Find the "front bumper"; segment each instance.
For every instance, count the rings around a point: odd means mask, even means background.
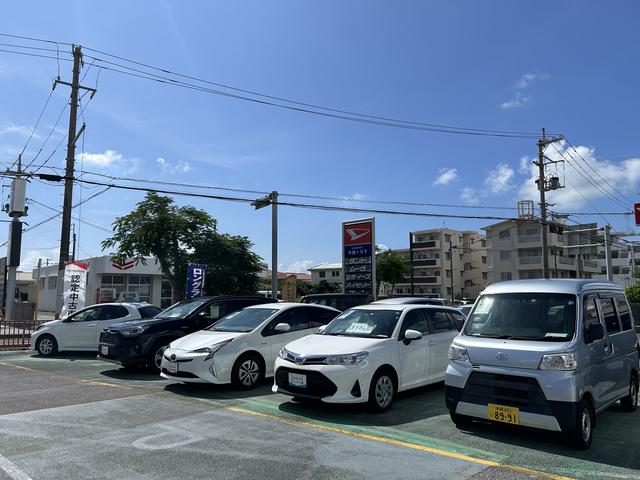
[[[205,360],[207,353],[194,353],[175,349],[167,348],[164,353],[161,365],[161,377],[179,382],[192,383],[203,383],[226,384],[230,383],[232,359],[227,358],[222,352],[217,352],[210,360]],[[177,365],[177,372],[171,373],[169,371],[170,364]]]
[[[571,372],[541,372],[533,370],[486,366],[474,367],[456,362],[451,362],[447,369],[445,380],[445,400],[447,408],[452,412],[481,419],[490,420],[488,413],[488,405],[493,404],[519,408],[520,425],[554,431],[569,431],[575,428],[575,423],[578,401],[571,399],[575,391],[575,375]]]
[[[369,363],[365,360],[355,366],[331,365],[298,365],[279,358],[275,361],[273,392],[303,398],[318,399],[328,403],[359,403],[368,401],[368,392],[372,374],[372,369]],[[289,384],[288,373],[293,373],[306,375],[307,387],[300,387]]]
[[[147,363],[147,356],[144,347],[144,343],[140,337],[125,337],[117,333],[112,332],[108,333],[103,332],[100,337],[98,348],[98,354],[97,358],[114,363],[128,366],[143,365]],[[105,348],[107,349],[105,354]]]

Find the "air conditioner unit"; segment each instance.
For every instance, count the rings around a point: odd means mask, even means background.
[[[116,298],[116,288],[109,288],[105,287],[98,289],[97,303],[105,303],[114,302]]]

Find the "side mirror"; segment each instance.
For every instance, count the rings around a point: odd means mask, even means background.
[[[289,331],[291,327],[290,326],[288,323],[279,323],[274,327],[274,331],[277,332],[285,332]]]
[[[320,327],[319,325],[317,332],[320,333],[321,333],[326,329],[327,325],[321,325]]]
[[[422,333],[416,330],[408,329],[405,332],[404,338],[405,344],[409,344],[412,340],[417,340],[423,337]]]
[[[604,338],[604,329],[601,323],[594,323],[589,325],[586,337],[587,343],[592,343],[595,341],[600,340]]]

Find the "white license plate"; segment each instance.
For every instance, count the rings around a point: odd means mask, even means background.
[[[167,371],[174,374],[178,372],[178,363],[169,362],[167,366]]]
[[[288,381],[289,385],[304,388],[308,387],[307,386],[307,379],[306,375],[302,374],[290,373],[288,375]]]
[[[108,346],[101,346],[101,355],[108,356],[109,354],[109,350]]]

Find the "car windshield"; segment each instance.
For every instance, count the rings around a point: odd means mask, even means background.
[[[263,323],[265,320],[278,311],[278,309],[260,308],[249,308],[229,314],[209,328],[209,330],[227,332],[248,332],[252,331]]]
[[[572,294],[540,293],[506,293],[484,295],[480,298],[473,312],[467,322],[463,333],[470,336],[541,341],[565,341],[573,338],[576,324],[576,296]]]
[[[390,338],[401,314],[401,311],[391,310],[378,310],[356,309],[351,309],[344,312],[333,320],[325,329],[322,333],[324,335],[333,335],[376,338]]]
[[[163,311],[158,314],[155,318],[163,318],[167,319],[176,318],[180,318],[184,317],[188,315],[197,309],[201,306],[209,301],[209,299],[203,298],[196,298],[194,299],[186,300],[179,302]]]

